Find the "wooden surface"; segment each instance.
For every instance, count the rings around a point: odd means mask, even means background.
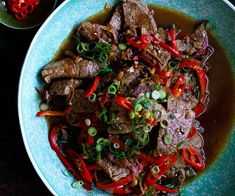
[[[31,163],[27,155],[22,139],[19,124],[17,110],[17,96],[18,84],[21,68],[30,43],[38,28],[36,28],[29,30],[14,30],[6,27],[0,24],[0,72],[1,88],[0,95],[1,99],[0,138],[0,196],[12,196],[25,196],[30,195],[37,196],[42,195],[44,196],[51,195],[50,193],[38,176]]]

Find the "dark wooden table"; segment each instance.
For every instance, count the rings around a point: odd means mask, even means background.
[[[46,196],[51,194],[40,179],[33,167],[29,159],[25,150],[20,131],[17,110],[17,96],[18,84],[21,68],[30,43],[38,28],[36,28],[29,30],[14,30],[6,27],[0,24],[0,72],[0,85],[1,108],[0,129],[0,196],[10,195],[19,196],[24,196],[31,195],[35,196],[40,195]],[[58,2],[62,2],[62,0]]]

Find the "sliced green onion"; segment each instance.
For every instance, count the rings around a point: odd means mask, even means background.
[[[167,133],[165,134],[163,139],[165,144],[168,145],[172,143],[173,139],[172,135]]]
[[[150,104],[149,101],[144,101],[143,106],[145,109],[149,109]]]
[[[187,178],[189,178],[197,175],[193,168],[192,167],[188,167],[190,168],[186,169],[185,174]]]
[[[91,124],[91,120],[89,119],[85,119],[85,122],[86,126],[90,126]]]
[[[92,127],[91,126],[88,130],[89,135],[94,136],[98,135],[97,134],[97,132],[96,128]]]
[[[103,138],[100,138],[97,140],[97,144],[105,145],[110,143],[111,142],[107,139]]]
[[[150,97],[150,93],[148,92],[147,91],[144,95],[145,99],[149,99]]]
[[[160,121],[160,124],[162,128],[167,128],[169,125],[170,124],[168,120],[166,119],[164,119]]]
[[[151,114],[149,111],[145,111],[144,115],[142,116],[146,119],[148,118],[152,115]]]
[[[151,169],[152,174],[158,174],[158,173],[160,170],[158,166],[159,165],[154,165]]]
[[[147,133],[151,131],[152,130],[152,126],[148,124],[149,125],[146,125],[143,129],[143,131]]]
[[[137,104],[136,106],[135,104],[135,112],[138,112],[142,110],[142,105],[141,104]]]
[[[178,69],[178,68],[180,61],[175,59],[168,62],[168,67],[174,70]]]
[[[161,90],[159,90],[159,97],[160,99],[164,99],[166,96],[165,90],[164,92],[161,88]]]
[[[129,117],[130,119],[134,119],[135,117],[135,113],[132,111],[129,112]]]
[[[161,94],[157,91],[153,91],[151,95],[154,100],[155,100],[159,99],[160,95]]]
[[[43,111],[44,111],[49,109],[49,105],[45,103],[41,103],[40,106],[40,110]]]
[[[102,73],[106,73],[113,72],[113,71],[110,67],[106,66],[107,67],[104,67],[98,70],[97,73],[98,74]]]
[[[94,92],[92,95],[88,97],[88,100],[92,103],[94,103],[96,100],[96,94]]]
[[[162,111],[160,110],[156,110],[153,114],[155,119],[160,119],[162,115]]]
[[[77,181],[71,184],[72,187],[77,189],[82,187],[84,184],[84,182],[82,181]]]
[[[101,152],[102,150],[102,145],[98,143],[97,145],[96,143],[96,150],[97,152]]]
[[[108,89],[108,93],[111,94],[116,95],[117,91],[117,89],[113,84],[109,86]]]
[[[182,145],[186,143],[185,141],[181,141],[181,142],[177,144],[177,149],[179,149]]]
[[[119,50],[123,50],[121,51],[126,50],[127,46],[125,43],[119,43],[118,46]]]
[[[114,143],[113,145],[115,149],[119,149],[120,147],[121,146],[117,143]]]

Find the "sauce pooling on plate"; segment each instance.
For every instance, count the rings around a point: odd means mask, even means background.
[[[210,112],[214,107],[214,103],[218,98],[211,80],[209,89],[208,71],[212,80],[216,63],[213,56],[214,49],[220,51],[222,50],[212,38],[208,40],[206,28],[207,21],[196,23],[175,12],[156,7],[148,7],[144,4],[134,0],[130,0],[118,4],[115,9],[92,18],[87,22],[80,24],[53,61],[44,67],[41,73],[45,86],[39,90],[42,95],[41,111],[36,116],[48,116],[51,128],[49,135],[50,145],[62,162],[71,172],[78,181],[72,186],[77,187],[82,186],[88,190],[92,189],[92,183],[99,188],[112,194],[151,194],[176,193],[186,180],[191,178],[199,172],[204,170],[213,159],[207,156],[208,146],[212,144],[207,139],[216,140],[221,133],[210,129],[205,120],[210,119],[219,120],[217,116],[212,118]],[[205,139],[206,151],[204,151],[203,135]],[[225,60],[225,72],[229,70]],[[204,115],[210,97],[208,111]],[[230,98],[225,96],[226,99],[232,103]],[[156,11],[154,16],[150,10]],[[212,60],[208,61],[212,54]],[[204,122],[202,127],[200,121]],[[226,133],[223,138],[225,141]]]

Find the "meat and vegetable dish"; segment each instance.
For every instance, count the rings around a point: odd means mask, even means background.
[[[204,130],[197,119],[206,109],[209,99],[207,69],[207,61],[214,51],[208,42],[206,27],[207,21],[202,21],[196,26],[191,35],[185,35],[175,24],[170,24],[166,27],[159,27],[153,16],[153,11],[149,9],[147,5],[137,0],[123,0],[117,4],[108,23],[102,24],[87,22],[81,23],[70,40],[70,49],[65,52],[65,57],[47,64],[41,71],[41,76],[46,85],[37,89],[43,99],[37,117],[46,116],[52,123],[49,133],[49,140],[51,147],[56,153],[63,164],[73,175],[77,181],[71,185],[76,188],[82,186],[88,190],[92,190],[93,185],[100,189],[116,195],[154,195],[172,193],[177,193],[185,180],[194,177],[198,171],[205,169],[205,154],[203,149],[204,145],[202,134]]]

